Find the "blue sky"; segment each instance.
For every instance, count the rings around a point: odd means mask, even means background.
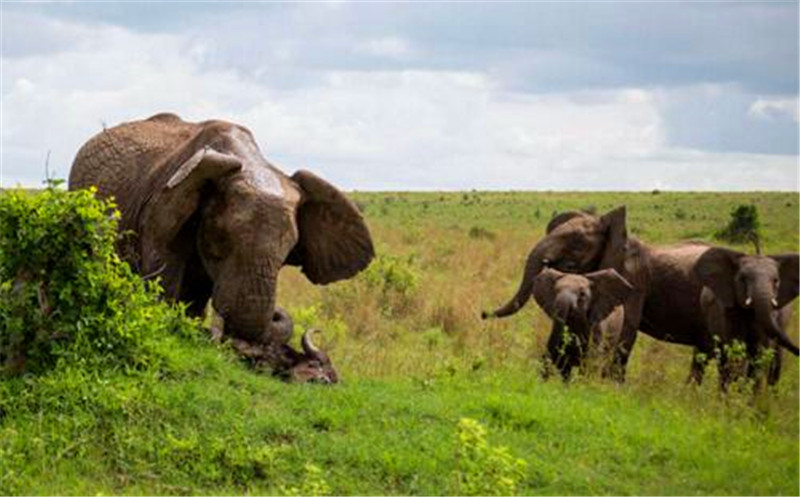
[[[224,117],[252,128],[266,156],[288,171],[308,167],[347,189],[472,189],[648,190],[653,188],[687,190],[798,190],[798,2],[674,3],[669,2],[389,3],[123,3],[2,3],[2,184],[40,185],[48,152],[50,167],[64,177],[79,146],[102,127],[168,110],[192,120]]]

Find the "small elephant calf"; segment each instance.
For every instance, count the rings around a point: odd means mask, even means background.
[[[618,338],[624,322],[624,310],[622,304],[634,289],[630,283],[613,269],[606,269],[581,275],[565,273],[547,267],[534,280],[533,295],[537,303],[553,320],[553,327],[548,341],[545,359],[553,363],[560,372],[564,380],[569,379],[573,367],[584,367],[589,357],[610,358],[610,353]]]

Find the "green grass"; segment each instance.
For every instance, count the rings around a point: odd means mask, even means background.
[[[307,462],[322,468],[322,477],[333,494],[439,494],[456,492],[457,448],[456,425],[461,417],[473,418],[487,426],[491,444],[504,445],[529,464],[517,491],[524,494],[793,494],[798,488],[797,439],[767,419],[748,413],[746,405],[728,405],[688,390],[684,392],[693,402],[678,403],[654,397],[643,398],[627,387],[581,383],[565,386],[557,382],[542,383],[526,371],[458,371],[423,380],[413,378],[353,379],[334,388],[286,385],[251,373],[218,352],[202,347],[184,351],[170,378],[129,379],[123,376],[107,378],[78,395],[63,377],[46,382],[39,395],[40,409],[23,411],[3,420],[0,471],[3,493],[45,494],[56,493],[285,493],[287,488],[302,486]],[[21,445],[27,448],[9,460],[8,453]],[[69,388],[59,401],[52,399],[63,388]]]
[[[91,373],[68,367],[42,377],[0,380],[0,494],[282,494],[326,492],[334,494],[460,494],[458,472],[472,471],[460,457],[459,421],[466,416],[486,426],[490,447],[506,446],[512,456],[528,462],[515,490],[521,494],[720,494],[799,495],[798,398],[799,368],[796,357],[785,355],[784,375],[777,387],[754,399],[747,390],[720,396],[712,366],[702,387],[686,386],[691,350],[639,336],[624,386],[581,377],[569,384],[540,380],[537,371],[550,323],[532,303],[511,319],[483,322],[479,311],[505,302],[517,287],[524,259],[554,211],[594,206],[600,213],[626,203],[630,233],[650,243],[667,244],[689,239],[711,240],[736,205],[754,202],[759,208],[766,252],[798,251],[798,198],[796,194],[754,193],[355,193],[373,232],[381,263],[353,280],[324,287],[314,286],[292,267],[282,271],[278,301],[292,312],[299,328],[317,325],[344,382],[333,387],[289,385],[250,372],[226,350],[201,340],[166,339],[160,346],[168,364],[145,374]],[[798,341],[798,323],[795,315],[789,335]]]

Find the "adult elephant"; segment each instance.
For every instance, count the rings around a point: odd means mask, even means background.
[[[302,365],[305,378],[333,381],[336,377],[329,360],[304,338],[304,352],[296,352],[287,345],[291,333],[286,314],[276,308],[276,288],[279,269],[286,264],[298,266],[312,283],[325,284],[352,276],[367,266],[374,254],[370,233],[358,209],[338,189],[310,172],[301,170],[288,177],[263,157],[249,129],[220,119],[194,123],[181,120],[176,114],[161,113],[144,120],[128,122],[103,131],[89,140],[79,151],[71,168],[69,189],[96,187],[99,196],[114,197],[121,214],[120,229],[133,232],[133,236],[123,236],[118,247],[121,254],[141,275],[159,275],[167,298],[188,304],[189,312],[199,316],[211,297],[214,308],[224,320],[225,335],[266,346],[268,361],[277,373],[284,374]],[[315,366],[317,377],[307,374],[309,363]]]
[[[529,254],[521,283],[514,297],[505,305],[492,312],[483,312],[483,318],[508,316],[517,312],[530,298],[536,277],[546,266],[568,273],[586,273],[612,267],[635,288],[624,300],[624,323],[614,355],[614,366],[611,372],[620,381],[624,379],[626,365],[639,329],[657,339],[680,344],[698,346],[698,337],[706,335],[706,324],[698,302],[702,285],[692,271],[693,265],[710,246],[696,243],[690,243],[669,247],[654,247],[627,236],[626,209],[622,206],[600,216],[583,212],[568,212],[558,215],[548,224],[545,237],[541,239]]]
[[[774,384],[779,380],[781,365],[781,346],[795,355],[800,353],[797,347],[786,334],[785,329],[791,319],[793,310],[791,304],[800,291],[800,256],[796,254],[785,254],[768,256],[750,255],[723,248],[714,248],[705,252],[694,267],[694,271],[705,286],[701,295],[701,305],[707,321],[709,332],[699,350],[708,357],[715,355],[715,349],[719,348],[720,385],[724,391],[730,382],[738,377],[736,352],[732,348],[736,340],[743,344],[747,375],[758,380],[761,376],[757,371],[766,365],[768,384]],[[694,376],[703,377],[703,363],[697,360],[693,369]],[[765,351],[771,351],[771,359],[768,364],[759,364],[760,355]]]

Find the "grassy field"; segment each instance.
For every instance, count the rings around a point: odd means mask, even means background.
[[[169,373],[130,377],[119,373],[90,376],[75,369],[38,379],[5,380],[0,401],[0,494],[230,494],[456,494],[489,493],[548,494],[731,494],[798,495],[798,415],[800,368],[796,357],[785,354],[784,376],[777,387],[754,399],[748,391],[719,395],[712,366],[702,387],[686,386],[691,349],[639,337],[624,386],[581,377],[570,383],[540,380],[537,371],[550,323],[533,302],[512,318],[483,322],[479,312],[505,302],[515,292],[525,258],[554,212],[585,207],[601,212],[627,204],[629,233],[652,244],[669,244],[691,239],[711,241],[736,205],[755,203],[761,216],[765,252],[798,251],[798,195],[773,193],[364,193],[352,194],[367,217],[379,255],[371,267],[355,279],[323,287],[314,286],[292,267],[282,271],[278,301],[292,313],[298,328],[321,327],[321,343],[327,348],[344,381],[335,387],[286,385],[248,370],[223,347],[171,338],[162,345],[170,357]],[[797,311],[789,335],[798,342]],[[481,432],[462,418],[475,419],[487,432]]]

